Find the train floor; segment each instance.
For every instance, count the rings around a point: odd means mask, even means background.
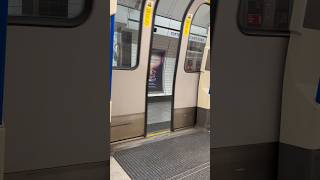
[[[188,129],[175,132],[167,133],[159,136],[147,138],[119,144],[112,146],[112,154],[110,166],[111,168],[111,179],[114,180],[181,180],[210,180],[210,139],[209,134],[207,131],[200,129]]]
[[[167,129],[169,129],[171,124],[171,101],[164,101],[160,102],[149,102],[148,104],[147,129],[148,133],[155,132]]]

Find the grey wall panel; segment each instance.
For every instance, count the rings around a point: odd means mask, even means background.
[[[107,175],[107,171],[109,168],[109,160],[108,162],[86,163],[88,164],[75,165],[63,167],[54,168],[39,170],[27,171],[15,173],[10,173],[5,175],[4,179],[7,180],[90,180],[106,180],[109,176]]]
[[[8,31],[6,77],[6,84],[4,104],[6,127],[6,152],[5,173],[62,166],[92,162],[107,161],[108,127],[109,117],[107,112],[109,108],[108,95],[109,70],[108,51],[108,28],[107,17],[109,16],[108,1],[95,1],[92,13],[87,21],[81,26],[74,28],[60,28],[38,27],[9,26]]]
[[[320,106],[316,102],[316,96],[320,73],[320,61],[318,60],[320,56],[319,50],[320,32],[316,30],[308,29],[303,27],[305,12],[307,0],[295,1],[293,12],[292,21],[290,29],[293,32],[290,39],[284,82],[281,126],[281,135],[280,139],[282,143],[297,146],[302,148],[315,150],[316,149],[320,149],[320,140],[319,142],[320,133],[319,129],[320,125],[319,121],[320,117]]]
[[[247,36],[241,33],[237,25],[237,21],[238,1],[230,0],[219,1],[217,16],[213,37],[212,66],[213,68],[211,82],[212,88],[212,126],[214,130],[214,137],[211,138],[211,143],[214,148],[230,146],[234,146],[278,141],[279,137],[280,111],[282,84],[284,65],[288,40],[287,38],[275,37],[267,37]]]
[[[280,140],[281,144],[280,149],[279,172],[279,180],[294,179],[302,179],[315,180],[320,178],[320,140],[319,142],[320,132],[319,130],[320,126],[320,106],[316,101],[316,97],[320,74],[320,63],[319,59],[320,55],[319,51],[320,31],[314,29],[319,28],[319,23],[314,20],[319,19],[315,10],[319,3],[311,0],[301,0],[294,2],[293,14],[290,29],[292,33],[290,39],[286,64],[283,93],[282,112]]]
[[[210,128],[210,109],[200,108],[202,107],[197,107],[197,114],[196,112],[197,117],[196,120],[197,118],[196,125],[197,127],[204,128],[209,130]]]
[[[111,142],[122,140],[123,140],[144,135],[145,115],[144,113],[140,113],[138,114],[119,116],[114,116],[113,115],[111,124],[110,141]]]
[[[287,144],[281,143],[280,142],[279,151],[279,171],[278,180],[316,180],[320,179],[320,150],[315,150],[305,149],[295,146]]]
[[[196,115],[197,115],[197,111],[196,107],[190,107],[186,108],[178,108],[174,109],[174,120],[173,124],[175,129],[183,128],[187,127],[191,127],[195,125]]]
[[[308,0],[307,3],[304,19],[304,27],[313,29],[320,30],[320,25],[319,20],[320,14],[319,10],[320,6],[320,1],[314,0]]]
[[[211,149],[211,154],[212,160],[214,165],[213,165],[211,170],[212,174],[211,178],[219,180],[276,180],[277,176],[277,165],[278,147],[278,143],[261,143],[263,144],[247,145],[240,146],[234,147],[228,147],[213,149]],[[280,179],[283,180],[288,180],[286,179]]]

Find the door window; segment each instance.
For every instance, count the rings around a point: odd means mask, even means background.
[[[85,21],[91,12],[92,2],[91,0],[8,0],[8,7],[9,23],[17,25],[28,25],[61,26],[76,26],[80,24]]]
[[[241,0],[239,9],[238,20],[238,24],[241,31],[246,34],[251,35],[263,35],[261,36],[270,35],[268,36],[277,35],[289,36],[289,26],[292,8],[293,0]]]
[[[202,60],[204,53],[206,43],[208,34],[208,30],[210,23],[210,7],[208,4],[204,4],[199,7],[199,8],[193,18],[190,30],[190,35],[189,35],[187,51],[184,67],[186,73],[193,73],[198,72],[200,71]]]
[[[141,14],[142,0],[132,0],[128,1],[122,0],[118,1],[117,8],[117,12],[115,16],[115,23],[114,44],[113,67],[113,69],[131,70],[136,68],[138,65],[138,57],[139,45],[141,28],[140,24],[141,20]]]

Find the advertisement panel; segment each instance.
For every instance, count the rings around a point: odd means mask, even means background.
[[[159,51],[157,50],[153,50],[152,52],[150,64],[150,71],[148,85],[149,92],[163,92],[163,75],[164,57],[164,52]]]

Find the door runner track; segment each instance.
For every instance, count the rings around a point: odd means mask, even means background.
[[[130,177],[133,180],[181,180],[179,179],[188,180],[210,180],[210,138],[208,133],[204,132],[197,132],[195,133],[181,136],[168,139],[121,151],[115,153],[114,157]]]

